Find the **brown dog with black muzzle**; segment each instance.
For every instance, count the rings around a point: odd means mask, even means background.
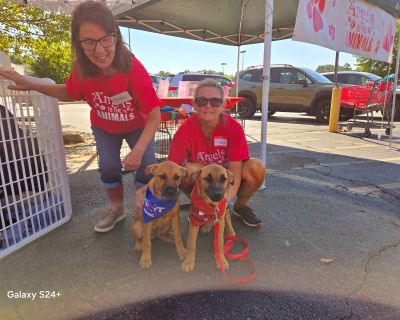
[[[187,246],[187,254],[182,264],[182,270],[186,272],[193,271],[195,263],[196,249],[196,243],[200,225],[210,225],[217,221],[219,222],[218,243],[218,253],[224,269],[229,269],[229,264],[225,257],[223,252],[224,242],[224,235],[225,225],[229,234],[234,234],[229,213],[227,209],[226,192],[228,185],[234,183],[234,177],[232,172],[217,164],[211,164],[201,168],[199,171],[192,173],[191,177],[196,181],[191,194],[191,198],[190,219]],[[217,267],[219,267],[218,260],[217,261]]]
[[[139,207],[136,208],[136,213],[131,225],[131,230],[136,240],[135,249],[142,252],[140,263],[141,268],[148,268],[152,266],[151,251],[151,239],[157,237],[167,242],[175,242],[176,250],[181,260],[183,260],[186,254],[186,250],[183,244],[179,213],[180,207],[179,194],[181,177],[187,174],[187,170],[171,161],[166,161],[161,163],[151,165],[146,168],[145,173],[153,176],[147,185],[143,208]],[[173,241],[169,236],[171,224],[173,232]]]

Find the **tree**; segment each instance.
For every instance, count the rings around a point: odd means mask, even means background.
[[[335,70],[335,66],[332,64],[328,64],[324,65],[321,65],[317,67],[316,71],[320,73],[325,72],[332,72]],[[351,71],[352,69],[350,64],[348,63],[346,63],[342,66],[338,65],[338,71]]]
[[[64,82],[70,72],[71,64],[70,41],[70,17],[64,14],[45,11],[35,8],[18,4],[4,0],[0,0],[0,49],[10,56],[12,60],[27,65],[31,72],[34,76],[51,78],[57,82]]]
[[[395,73],[395,67],[398,47],[397,42],[398,44],[398,34],[400,27],[400,23],[396,22],[396,30],[394,42],[393,55],[393,60],[391,65],[385,62],[377,61],[362,57],[356,57],[356,64],[358,71],[369,72],[383,77],[389,73]]]

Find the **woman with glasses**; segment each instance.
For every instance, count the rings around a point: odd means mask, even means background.
[[[124,219],[123,190],[121,170],[120,149],[124,138],[132,149],[124,159],[123,164],[125,170],[136,170],[135,183],[136,188],[148,182],[149,177],[144,174],[144,169],[149,165],[155,162],[154,141],[154,136],[160,121],[160,102],[153,88],[151,80],[143,65],[134,57],[122,41],[121,33],[110,10],[102,2],[88,1],[77,6],[73,13],[71,25],[72,45],[72,51],[74,62],[71,74],[65,84],[44,85],[36,83],[10,70],[0,70],[0,75],[16,83],[8,88],[14,90],[34,90],[65,101],[81,100],[85,99],[91,108],[90,116],[92,129],[96,142],[97,151],[99,156],[100,178],[111,205],[111,207],[95,225],[95,232],[106,232],[112,229],[116,223]]]
[[[234,119],[224,111],[224,89],[213,79],[205,79],[199,83],[195,91],[193,106],[196,113],[182,123],[175,134],[171,143],[168,159],[186,167],[191,173],[208,164],[214,163],[224,166],[234,173],[235,178],[233,186],[227,190],[227,200],[231,203],[236,199],[231,211],[236,216],[242,219],[245,224],[252,227],[259,227],[263,224],[260,219],[248,205],[250,198],[259,188],[264,181],[265,173],[265,168],[260,159],[250,159],[248,146],[242,126]],[[190,194],[195,182],[191,179],[190,176],[182,181],[181,189],[188,195]]]

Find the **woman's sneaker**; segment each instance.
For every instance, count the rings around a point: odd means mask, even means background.
[[[104,215],[96,224],[94,228],[95,232],[107,232],[113,229],[116,223],[122,220],[126,217],[124,210],[125,209],[121,209],[113,211],[112,209],[109,209]]]
[[[240,205],[235,204],[231,211],[235,216],[242,219],[245,224],[251,227],[261,227],[262,223],[261,221],[254,212],[251,208],[245,205]]]

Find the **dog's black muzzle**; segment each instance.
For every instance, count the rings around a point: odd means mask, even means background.
[[[210,199],[214,202],[218,202],[222,200],[224,197],[225,193],[224,189],[220,186],[216,185],[211,185],[207,188],[206,188],[205,192]]]
[[[172,186],[167,186],[163,189],[162,194],[162,196],[165,198],[172,198],[178,195],[179,193],[178,189],[176,187]]]

